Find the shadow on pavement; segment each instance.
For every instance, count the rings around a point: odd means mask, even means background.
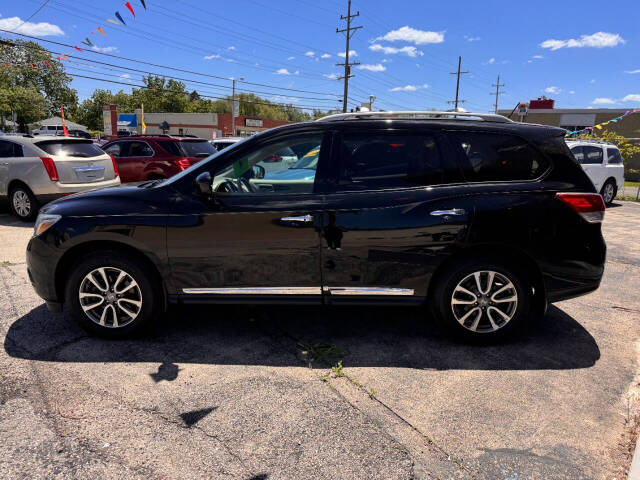
[[[42,304],[10,325],[4,344],[6,352],[13,357],[43,361],[68,362],[155,362],[160,364],[156,380],[172,381],[180,374],[176,364],[187,363],[233,365],[302,366],[310,362],[319,367],[342,360],[345,366],[375,366],[423,369],[499,370],[572,369],[592,367],[600,357],[600,351],[593,337],[577,321],[557,307],[551,306],[545,318],[534,320],[512,339],[491,346],[474,346],[457,343],[424,317],[424,310],[416,308],[314,307],[259,307],[229,306],[185,307],[171,311],[154,330],[137,340],[109,341],[89,337],[65,315],[49,313]]]

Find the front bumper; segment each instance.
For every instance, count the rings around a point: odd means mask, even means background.
[[[56,290],[55,279],[55,273],[59,258],[59,252],[46,243],[41,237],[32,237],[27,246],[26,256],[27,270],[29,279],[37,294],[48,303],[62,303],[63,300]]]

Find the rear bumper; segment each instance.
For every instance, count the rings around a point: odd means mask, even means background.
[[[550,271],[548,270],[543,273],[547,301],[551,303],[569,299],[584,295],[594,291],[599,287],[604,271],[604,264],[600,265],[594,265],[583,262],[568,262],[565,265],[557,266]]]
[[[115,179],[91,183],[73,184],[64,184],[59,182],[53,183],[45,189],[36,189],[34,193],[38,202],[42,205],[65,196],[66,196],[76,193],[80,193],[105,188],[116,187],[121,185],[120,178],[116,177]]]

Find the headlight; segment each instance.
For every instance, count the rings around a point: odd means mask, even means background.
[[[61,219],[61,215],[49,214],[39,214],[36,220],[34,228],[34,235],[39,236]]]

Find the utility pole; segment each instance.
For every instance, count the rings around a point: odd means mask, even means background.
[[[495,96],[495,111],[494,109],[495,114],[498,114],[499,96],[501,94],[505,93],[504,91],[500,91],[500,87],[504,87],[506,85],[504,84],[500,84],[500,76],[498,75],[496,84],[492,84],[493,87],[496,87]],[[491,93],[492,96],[495,93]]]
[[[470,71],[461,71],[461,56],[459,56],[458,67],[457,72],[451,72],[452,75],[457,75],[456,92],[455,99],[454,101],[450,101],[447,103],[454,103],[454,111],[457,111],[459,102],[464,104],[465,100],[459,100],[460,78],[461,74],[468,74]]]
[[[369,95],[369,99],[370,101],[369,103],[370,107],[370,111],[373,112],[373,106],[374,100],[377,98],[373,95]]]
[[[235,121],[237,114],[239,114],[239,101],[236,100],[235,90],[236,84],[236,79],[232,77],[232,96],[231,107],[232,113],[231,111],[232,119],[232,136],[236,136]],[[243,81],[245,79],[242,77],[240,77],[239,81]]]
[[[352,19],[360,15],[359,11],[353,15],[351,13],[351,6],[352,0],[348,0],[348,9],[347,16],[340,15],[341,20],[346,20],[347,24],[347,29],[336,29],[336,33],[345,33],[346,40],[345,61],[343,64],[335,64],[338,66],[344,66],[344,77],[340,77],[339,79],[344,79],[343,113],[347,113],[348,87],[348,80],[353,77],[351,74],[351,66],[360,64],[357,62],[349,63],[349,58],[350,40],[357,30],[363,28],[362,26],[351,27],[351,23]]]

